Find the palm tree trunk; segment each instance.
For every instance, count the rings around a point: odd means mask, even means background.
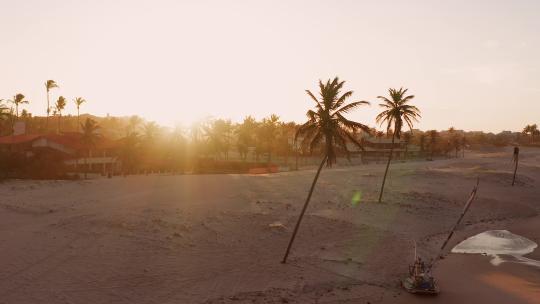
[[[79,106],[77,106],[77,132],[80,132],[80,119]]]
[[[298,230],[303,217],[309,203],[316,184],[323,166],[327,159],[327,155],[325,155],[322,160],[318,168],[317,172],[313,181],[311,187],[304,205],[296,224],[295,228],[292,235],[282,262],[282,263],[286,263],[286,261]]]
[[[513,186],[514,186],[516,177],[517,169],[518,167],[519,155],[516,155],[515,158],[515,167],[513,176],[512,185]]]
[[[382,183],[379,197],[378,202],[381,203],[382,201],[382,197],[384,189],[385,183],[387,176],[387,175],[392,158],[393,151],[394,147],[395,137],[395,130],[392,137],[392,144],[391,148],[390,153],[386,167],[385,172]]]

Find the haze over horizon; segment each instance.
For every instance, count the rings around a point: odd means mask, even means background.
[[[0,21],[2,44],[0,51],[0,99],[7,99],[18,93],[24,93],[31,104],[22,106],[35,115],[44,115],[46,107],[45,80],[54,78],[61,87],[52,91],[52,104],[60,94],[69,99],[66,113],[76,113],[72,98],[81,96],[88,100],[80,112],[101,115],[127,116],[136,114],[169,126],[179,123],[185,125],[208,116],[231,119],[237,122],[249,114],[259,118],[275,113],[285,121],[305,122],[305,111],[314,105],[303,90],[317,91],[317,81],[337,76],[346,81],[346,88],[355,91],[351,100],[369,100],[373,105],[351,113],[348,117],[375,127],[374,117],[380,111],[376,95],[386,95],[389,87],[405,87],[416,96],[413,102],[421,109],[423,118],[415,127],[421,129],[446,129],[451,126],[461,129],[498,132],[504,130],[520,131],[526,124],[540,123],[540,36],[539,1],[412,1],[405,2],[391,1],[168,1],[45,1],[30,0],[26,1],[0,1]]]

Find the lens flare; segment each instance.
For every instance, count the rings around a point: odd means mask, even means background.
[[[362,194],[361,191],[355,191],[352,197],[351,202],[352,206],[354,206],[358,205],[361,201]]]

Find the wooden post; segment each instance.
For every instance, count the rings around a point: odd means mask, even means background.
[[[477,179],[477,183],[473,189],[468,200],[465,205],[463,210],[455,225],[453,227],[449,235],[446,240],[441,247],[441,251],[443,250],[453,235],[455,230],[458,226],[469,208],[476,195],[478,189],[479,179]]]
[[[513,176],[512,185],[513,186],[514,186],[516,177],[517,170],[518,166],[519,158],[519,149],[520,148],[516,147],[514,149],[514,159],[515,167]]]

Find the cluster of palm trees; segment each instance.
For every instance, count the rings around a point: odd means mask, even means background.
[[[350,91],[340,94],[345,82],[336,77],[333,80],[329,80],[325,83],[319,80],[319,99],[310,90],[305,91],[315,103],[314,109],[306,113],[308,120],[297,130],[296,137],[303,136],[302,141],[307,142],[311,151],[322,146],[323,156],[294,229],[282,261],[285,263],[312,195],[320,173],[324,165],[331,167],[336,161],[337,148],[349,156],[347,142],[351,142],[362,148],[355,135],[358,131],[371,132],[371,130],[367,125],[347,119],[344,115],[350,111],[364,105],[369,105],[369,101],[358,101],[347,104],[347,100],[354,93]],[[388,91],[389,97],[380,96],[376,97],[382,101],[379,105],[383,110],[376,118],[377,123],[386,125],[387,133],[391,133],[392,139],[392,145],[382,182],[378,201],[381,202],[388,171],[392,158],[394,142],[402,137],[402,129],[406,124],[412,132],[413,125],[420,117],[420,109],[409,103],[415,95],[407,95],[407,89],[392,89]]]
[[[535,136],[540,136],[540,131],[538,128],[537,124],[533,124],[529,125],[526,125],[523,130],[522,133],[527,136],[528,134],[530,137],[530,142],[531,144],[535,142],[534,141]]]
[[[52,111],[53,116],[58,116],[56,130],[57,132],[61,132],[62,114],[66,107],[67,103],[67,99],[63,96],[59,96],[55,103],[51,107],[50,100],[51,90],[59,87],[55,80],[47,80],[45,83],[46,94],[47,98],[46,120],[43,132],[49,132],[49,117]],[[5,101],[0,98],[0,119],[2,118],[11,117],[11,127],[21,117],[31,117],[30,113],[24,109],[22,111],[20,116],[19,113],[19,107],[25,104],[30,104],[23,93],[18,93],[11,99],[6,100],[6,102],[12,104],[11,108],[1,102]],[[73,101],[77,109],[77,127],[80,131],[80,123],[79,118],[81,105],[87,101],[81,97],[76,97]]]

